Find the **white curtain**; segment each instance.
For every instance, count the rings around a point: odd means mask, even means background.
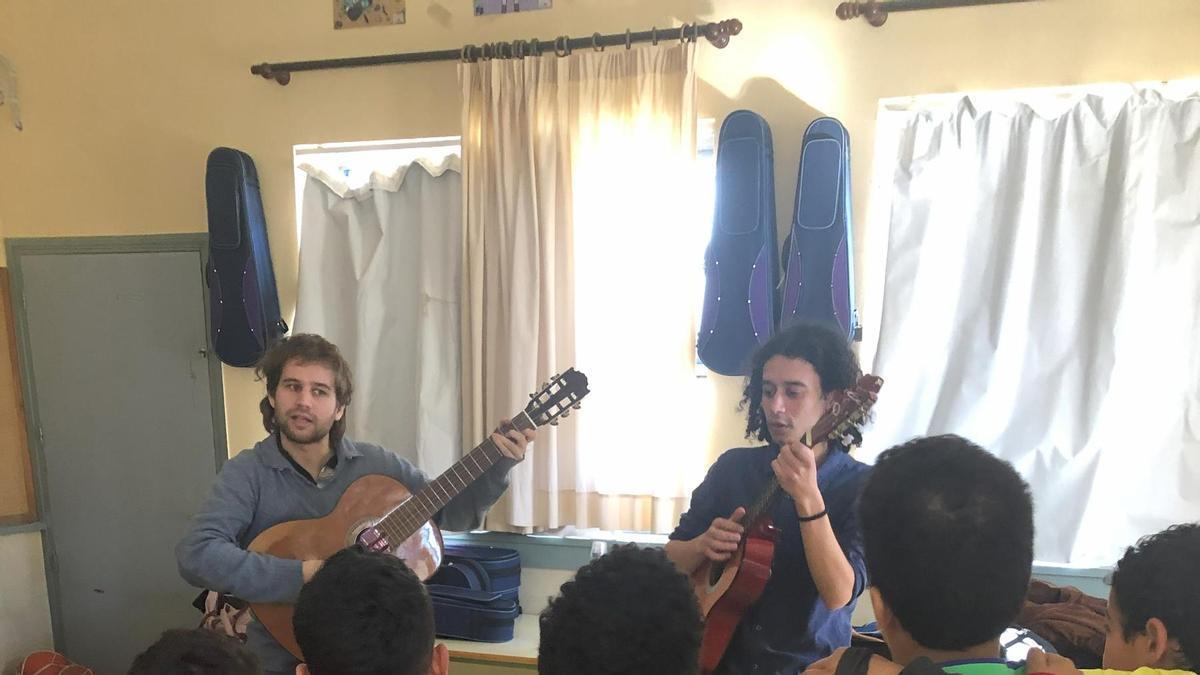
[[[694,217],[695,96],[694,49],[688,45],[581,52],[568,56],[485,61],[459,66],[463,92],[463,144],[466,217],[464,304],[464,428],[467,435],[480,438],[500,418],[524,406],[524,394],[553,373],[575,364],[591,378],[591,394],[580,413],[556,429],[543,429],[526,462],[514,469],[512,487],[488,519],[490,529],[542,529],[568,527],[662,531],[674,524],[689,488],[700,479],[707,456],[707,438],[691,439],[696,423],[687,417],[692,351],[691,294],[684,288],[692,280],[702,254],[689,255],[678,235],[688,228],[708,228]],[[663,400],[680,409],[662,410]],[[675,461],[685,453],[696,461]]]
[[[966,436],[1013,463],[1032,485],[1036,504],[1036,556],[1041,561],[1085,565],[1109,565],[1138,537],[1176,522],[1200,520],[1200,96],[1194,82],[1167,86],[1117,86],[889,101],[881,104],[872,230],[885,237],[882,306],[873,370],[886,380],[863,454],[870,457],[892,444],[919,435],[953,432]]]
[[[337,344],[353,368],[356,389],[348,417],[347,436],[381,444],[432,474],[440,473],[461,456],[459,349],[459,299],[461,279],[462,184],[457,155],[438,162],[418,161],[386,171],[375,171],[365,185],[351,188],[337,174],[306,164],[299,168],[309,174],[303,191],[298,298],[294,332],[315,332]]]

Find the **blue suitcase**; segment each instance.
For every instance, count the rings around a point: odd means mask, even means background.
[[[777,312],[776,297],[779,278],[775,213],[773,145],[770,129],[762,117],[750,111],[741,110],[731,113],[722,123],[718,138],[716,169],[716,196],[711,238],[705,256],[705,294],[696,352],[704,365],[719,375],[746,375],[753,352],[773,335]]]
[[[234,366],[252,366],[264,352],[289,330],[282,319],[268,241],[257,172],[252,159],[246,153],[230,148],[213,149],[208,157],[206,171],[206,193],[209,239],[209,258],[206,279],[210,290],[211,338],[216,353],[224,363]]]
[[[521,612],[519,603],[520,569],[520,554],[512,549],[487,546],[463,545],[447,545],[441,568],[426,582],[434,607],[436,633],[443,637],[489,642],[504,642],[512,639],[515,621]]]
[[[489,546],[467,545],[447,545],[444,549],[444,556],[442,566],[427,582],[434,584],[497,592],[514,600],[518,599],[521,568],[519,553],[513,549]]]
[[[837,119],[825,117],[813,121],[804,133],[792,226],[784,245],[785,273],[779,325],[781,330],[800,321],[834,324],[848,340],[861,340],[861,331],[855,302],[848,133]]]
[[[436,634],[440,637],[485,642],[505,642],[513,639],[516,618],[521,614],[518,602],[498,592],[477,590],[433,584],[427,584],[434,610]]]

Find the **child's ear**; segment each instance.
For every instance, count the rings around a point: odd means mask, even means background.
[[[1150,662],[1144,665],[1159,668],[1172,668],[1169,658],[1173,650],[1172,639],[1167,630],[1164,623],[1158,617],[1151,617],[1147,622],[1145,628],[1145,634],[1147,638],[1146,646],[1150,657]]]
[[[882,631],[891,627],[894,618],[890,608],[884,600],[876,587],[870,586],[868,589],[873,610],[877,623]]]
[[[448,649],[445,644],[437,643],[434,647],[431,664],[430,675],[448,675],[449,671],[449,660]]]

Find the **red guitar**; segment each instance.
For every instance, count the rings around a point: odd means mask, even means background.
[[[358,543],[369,549],[389,552],[401,558],[424,581],[436,571],[443,557],[443,545],[440,529],[429,519],[503,456],[489,438],[414,495],[398,481],[384,475],[366,475],[351,483],[332,512],[321,518],[281,523],[261,532],[248,546],[248,550],[296,560],[325,559],[343,548]],[[566,417],[589,391],[586,376],[572,368],[549,382],[511,422],[519,431],[556,423],[560,417]],[[284,603],[250,603],[254,614],[274,638],[298,658],[302,657],[291,626],[295,605]]]
[[[707,675],[717,668],[742,617],[751,604],[757,601],[770,578],[775,546],[779,532],[773,525],[769,514],[782,489],[773,474],[757,500],[748,509],[742,522],[746,524],[746,533],[738,549],[729,560],[722,562],[707,561],[690,575],[706,622],[700,659],[701,671]],[[852,388],[832,393],[827,411],[806,436],[805,443],[810,446],[828,440],[842,437],[850,425],[863,418],[875,401],[883,382],[881,378],[864,374]]]

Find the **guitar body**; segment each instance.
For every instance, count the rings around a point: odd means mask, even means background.
[[[710,560],[699,567],[691,576],[705,623],[700,659],[701,671],[706,675],[716,670],[727,648],[739,623],[749,607],[758,600],[771,576],[771,567],[779,534],[769,518],[764,518],[749,530],[737,552],[721,568]]]
[[[342,549],[352,545],[381,518],[412,497],[409,490],[395,479],[382,475],[367,475],[356,480],[347,489],[332,512],[321,518],[285,522],[264,530],[248,546],[249,551],[297,560],[326,559]],[[400,543],[388,542],[390,553],[398,557],[423,581],[431,576],[442,562],[443,543],[440,531],[432,522],[425,522],[417,531]],[[289,603],[249,603],[256,617],[276,640],[297,658],[302,658],[292,627],[294,605]]]

